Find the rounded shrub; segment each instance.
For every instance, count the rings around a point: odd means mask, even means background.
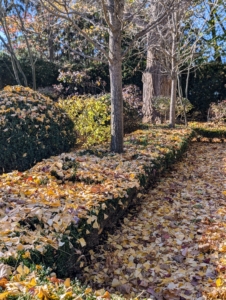
[[[216,103],[211,103],[208,111],[208,115],[207,119],[208,121],[219,122],[226,122],[226,100],[223,100],[223,101]]]
[[[74,96],[70,98],[65,100],[59,100],[59,104],[68,114],[73,121],[75,130],[78,136],[78,143],[86,147],[108,141],[110,140],[110,101],[109,96],[104,96],[99,98],[80,96]]]
[[[78,138],[78,143],[86,147],[110,141],[110,117],[111,113],[110,94],[106,94],[97,98],[90,96],[85,95],[81,96],[74,96],[65,100],[63,99],[59,100],[59,104],[68,114],[73,121]],[[129,133],[138,129],[140,124],[141,118],[137,108],[133,107],[130,103],[124,100],[124,132]]]
[[[0,138],[0,173],[16,170],[22,171],[27,169],[42,159],[68,151],[75,143],[75,134],[73,130],[74,125],[72,121],[64,111],[53,101],[37,92],[35,92],[29,88],[25,88],[21,86],[7,86],[0,93],[0,129],[1,133]]]

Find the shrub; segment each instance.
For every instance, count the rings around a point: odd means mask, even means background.
[[[78,136],[78,143],[83,145],[85,147],[109,141],[110,139],[110,94],[105,94],[98,98],[88,96],[74,96],[65,100],[59,100],[59,104],[68,114],[73,121],[75,130]],[[138,112],[137,109],[130,105],[128,102],[124,101],[124,132],[129,133],[139,128],[141,117]]]
[[[170,105],[170,99],[169,97],[159,96],[154,99],[154,106],[159,114],[160,114],[161,121],[166,121],[169,119]],[[190,111],[193,107],[189,100],[185,98],[182,98],[182,105],[179,96],[176,101],[176,110],[175,112],[176,118],[183,116],[184,112],[184,106],[185,108],[186,113]]]
[[[215,103],[211,103],[208,112],[208,121],[221,122],[225,122],[226,120],[226,100],[221,101],[223,102]]]
[[[59,105],[67,112],[74,123],[75,129],[78,135],[78,143],[82,144],[85,146],[89,146],[107,141],[110,139],[110,114],[109,97],[104,96],[97,99],[93,97],[85,98],[85,96],[74,96],[66,100],[60,100]]]
[[[142,94],[138,86],[131,84],[129,85],[125,85],[123,88],[124,111],[124,131],[125,133],[129,133],[138,129],[140,124],[142,120]]]
[[[0,92],[0,128],[1,132],[0,141],[0,173],[15,170],[23,171],[29,168],[37,162],[52,155],[55,155],[69,150],[75,143],[75,134],[73,131],[73,123],[60,107],[51,100],[36,92],[30,89],[19,86],[7,86],[4,90]]]

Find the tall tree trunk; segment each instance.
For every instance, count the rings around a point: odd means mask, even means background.
[[[54,60],[54,45],[53,40],[54,36],[53,36],[52,32],[50,32],[48,38],[48,42],[49,54],[49,58],[50,62],[53,62]]]
[[[171,93],[170,110],[170,122],[169,126],[173,128],[175,128],[175,116],[176,100],[177,83],[177,79],[175,75],[172,77],[171,84]]]
[[[176,54],[177,48],[177,28],[178,24],[177,19],[177,12],[173,12],[173,20],[174,28],[172,32],[172,51],[171,56],[172,54],[171,65],[171,90],[170,109],[170,122],[169,126],[173,128],[175,127],[175,115],[177,88],[177,57],[176,59],[177,52]]]
[[[109,13],[109,21],[111,25],[109,29],[109,63],[111,98],[111,152],[122,153],[123,151],[123,135],[124,137],[123,128],[123,109],[122,86],[122,57],[121,48],[122,30],[121,21],[123,16],[124,8],[124,0],[107,0],[110,8]]]
[[[160,83],[160,95],[166,97],[170,98],[171,92],[171,80],[170,75],[166,74],[161,74]]]
[[[143,105],[142,109],[143,115],[143,123],[155,123],[156,119],[159,115],[154,106],[154,102],[156,97],[160,96],[160,64],[155,58],[154,50],[150,48],[147,52],[147,63],[145,71],[144,71],[142,79],[143,83]]]
[[[14,75],[16,81],[18,85],[22,85],[21,84],[18,73],[15,61],[11,53],[11,62]]]
[[[118,153],[122,153],[123,151],[123,110],[122,87],[122,70],[121,47],[121,38],[117,32],[117,34],[111,33],[109,38],[110,54],[110,58],[111,60],[109,64],[110,79],[111,93],[111,151]]]
[[[171,86],[171,82],[168,75],[161,73],[161,61],[158,55],[154,49],[150,47],[147,52],[147,63],[145,71],[144,71],[142,79],[143,83],[143,105],[142,109],[143,115],[143,123],[155,123],[157,119],[161,117],[159,113],[155,108],[154,104],[155,98],[160,97],[158,96],[170,97]],[[153,41],[157,40],[157,37],[154,37],[148,34],[147,39],[150,46]]]

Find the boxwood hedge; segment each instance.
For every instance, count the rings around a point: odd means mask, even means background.
[[[37,162],[52,155],[68,151],[75,143],[75,134],[73,131],[73,123],[66,113],[64,113],[60,107],[48,98],[34,91],[29,88],[25,88],[21,86],[6,86],[0,93],[0,162],[0,173],[16,170],[22,171],[29,168]]]

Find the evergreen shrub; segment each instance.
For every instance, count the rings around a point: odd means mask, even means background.
[[[216,103],[211,103],[208,112],[208,121],[221,122],[225,122],[226,120],[226,100],[223,100],[223,101]]]
[[[34,91],[29,88],[25,88],[21,86],[7,86],[0,93],[0,129],[1,133],[0,138],[0,173],[16,170],[22,171],[28,169],[37,162],[45,158],[68,151],[75,143],[75,134],[73,130],[73,123],[66,113],[56,104],[48,98]]]

